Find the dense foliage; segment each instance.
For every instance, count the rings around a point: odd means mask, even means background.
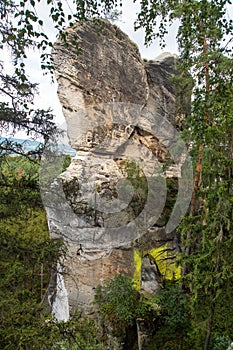
[[[112,324],[115,329],[119,330],[132,325],[136,320],[137,318],[141,318],[146,319],[149,317],[152,322],[153,320],[152,316],[154,312],[154,318],[157,315],[156,310],[156,306],[153,299],[142,296],[135,288],[132,281],[129,277],[122,275],[116,275],[113,279],[108,281],[104,286],[98,286],[96,290],[95,300],[98,305],[100,313]]]
[[[47,287],[50,276],[50,269],[59,254],[59,245],[55,242],[49,239],[46,217],[40,201],[38,185],[38,165],[22,158],[6,158],[4,163],[1,163],[1,176],[0,180],[1,190],[0,232],[1,240],[1,261],[0,265],[1,273],[1,296],[0,300],[1,322],[1,348],[6,349],[21,348],[32,348],[31,345],[35,340],[35,334],[43,344],[43,332],[41,335],[41,322],[40,315],[43,297]]]
[[[158,307],[153,296],[145,296],[141,294],[136,290],[132,280],[127,276],[121,275],[117,275],[111,280],[106,281],[104,285],[97,287],[95,295],[95,302],[97,306],[100,319],[100,324],[104,334],[103,339],[105,346],[113,346],[111,342],[108,342],[108,336],[111,335],[110,339],[117,337],[120,343],[124,344],[124,349],[138,349],[137,324],[141,319],[149,328],[154,329],[158,316]]]
[[[46,292],[49,284],[51,269],[55,268],[58,258],[65,253],[65,248],[60,240],[50,240],[46,217],[40,197],[39,186],[39,165],[34,161],[18,157],[8,157],[1,163],[0,182],[0,246],[1,250],[0,271],[0,349],[5,350],[57,349],[62,350],[94,350],[101,349],[100,343],[97,339],[97,329],[94,322],[84,319],[77,314],[67,323],[56,323],[51,314],[46,299]]]
[[[183,75],[190,75],[194,84],[191,109],[185,124],[184,136],[192,156],[195,170],[194,189],[189,214],[181,224],[180,229],[182,236],[182,252],[181,263],[183,267],[182,287],[189,293],[189,308],[195,325],[196,333],[192,335],[196,340],[196,345],[191,347],[211,349],[211,335],[216,332],[232,337],[232,329],[227,328],[228,321],[224,324],[219,322],[220,310],[224,311],[228,301],[227,295],[232,294],[232,271],[231,267],[232,255],[231,244],[232,240],[233,196],[232,188],[233,144],[232,134],[233,128],[232,96],[233,90],[233,64],[232,53],[233,21],[228,16],[227,7],[232,1],[199,1],[193,0],[181,2],[177,1],[154,2],[145,0],[141,2],[141,11],[138,17],[137,26],[146,28],[146,41],[149,42],[158,35],[163,40],[168,28],[168,24],[179,18],[179,26],[177,38],[180,52],[180,60],[179,69]],[[207,335],[200,341],[200,334],[203,334],[203,328]],[[226,311],[226,320],[232,317]],[[156,25],[159,20],[159,30]]]

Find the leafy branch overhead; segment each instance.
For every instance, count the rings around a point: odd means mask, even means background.
[[[0,15],[1,19],[0,26],[0,50],[3,52],[8,52],[13,66],[13,73],[6,74],[8,63],[4,61],[0,61],[0,94],[1,98],[0,105],[0,125],[1,127],[0,136],[7,133],[14,135],[17,131],[21,130],[25,131],[27,135],[34,139],[42,137],[45,141],[57,132],[57,128],[54,119],[54,115],[50,109],[46,110],[35,108],[33,102],[34,98],[37,93],[37,84],[31,83],[30,79],[27,74],[27,60],[30,55],[31,50],[38,50],[41,61],[41,67],[45,73],[53,74],[53,61],[51,55],[51,49],[53,45],[46,28],[44,24],[44,19],[40,17],[39,13],[42,6],[48,11],[52,26],[56,30],[58,35],[66,42],[66,35],[64,30],[68,25],[72,26],[77,21],[83,21],[89,17],[97,17],[101,14],[108,16],[113,19],[118,12],[110,10],[118,1],[74,1],[70,4],[66,2],[50,0],[44,1],[43,3],[39,0],[23,0],[19,1],[3,0],[0,4]],[[19,154],[23,154],[18,145],[12,143],[10,148]],[[5,154],[5,150],[6,143],[0,145],[0,154]],[[40,154],[42,149],[38,150]]]

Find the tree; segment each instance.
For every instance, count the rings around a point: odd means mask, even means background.
[[[158,313],[158,308],[153,297],[140,295],[140,294],[135,288],[133,281],[127,276],[119,274],[114,276],[114,278],[105,282],[105,284],[96,288],[95,297],[95,301],[97,305],[103,329],[108,330],[105,335],[109,333],[121,340],[127,348],[134,349],[137,342],[137,336],[139,332],[139,321],[142,321],[148,325],[153,329],[153,325]]]
[[[51,50],[53,43],[51,42],[44,26],[43,20],[37,15],[37,8],[40,4],[40,0],[23,0],[19,1],[9,0],[2,0],[0,6],[0,15],[1,19],[0,30],[0,50],[8,50],[10,54],[13,66],[13,74],[6,74],[6,62],[0,60],[0,94],[2,99],[0,103],[0,136],[5,132],[9,132],[14,135],[16,131],[21,130],[25,131],[27,135],[34,139],[37,138],[43,138],[45,142],[58,130],[53,120],[54,116],[51,110],[36,109],[33,104],[34,97],[37,92],[37,85],[30,82],[30,78],[26,75],[26,61],[31,49],[40,51],[41,67],[46,73],[53,73],[53,62],[51,56]],[[113,18],[118,12],[110,10],[116,1],[73,1],[73,12],[69,5],[68,12],[64,10],[64,2],[51,0],[47,0],[44,5],[46,6],[54,27],[57,31],[59,36],[66,40],[66,35],[64,30],[67,25],[73,25],[74,21],[83,21],[88,17],[97,16],[101,14]],[[0,140],[0,154],[13,153],[25,154],[24,153],[20,144],[9,140]],[[43,150],[43,145],[39,145],[35,153],[41,154]]]
[[[98,329],[93,321],[83,318],[78,312],[68,323],[54,321],[45,299],[46,291],[49,284],[51,269],[56,265],[60,256],[65,254],[63,242],[59,240],[50,240],[46,217],[40,198],[39,185],[39,165],[22,157],[8,157],[6,162],[2,164],[2,171],[0,175],[0,183],[1,187],[0,198],[0,247],[1,251],[0,268],[0,320],[1,324],[0,335],[0,348],[4,350],[29,350],[34,349],[39,350],[44,349],[71,350],[92,350],[103,349],[97,334]]]
[[[0,94],[2,99],[0,102],[0,136],[7,132],[13,134],[17,131],[24,130],[28,136],[34,139],[42,137],[45,141],[58,130],[53,119],[53,115],[50,110],[45,110],[35,109],[33,105],[33,100],[37,88],[36,84],[31,83],[25,72],[25,66],[24,59],[26,59],[26,50],[30,47],[35,45],[29,37],[35,35],[28,30],[28,38],[23,38],[24,28],[29,28],[23,24],[21,30],[19,26],[15,27],[18,24],[13,22],[17,16],[17,7],[12,1],[3,1],[0,5],[0,14],[1,18],[0,33],[1,44],[0,49],[3,50],[9,47],[14,67],[14,71],[12,75],[5,73],[5,63],[0,61]],[[18,153],[23,155],[24,153],[21,145],[12,141],[0,139],[0,155],[5,155],[9,153]],[[34,153],[41,153],[42,149],[41,144]]]
[[[193,158],[195,170],[194,189],[188,217],[183,221],[181,228],[183,239],[183,258],[184,274],[183,283],[189,290],[192,296],[193,305],[208,305],[203,309],[206,314],[206,335],[204,349],[206,350],[210,347],[211,333],[216,326],[215,319],[215,314],[226,287],[226,278],[232,279],[232,272],[229,267],[232,259],[231,243],[232,237],[232,164],[233,141],[232,137],[233,119],[232,107],[233,77],[233,61],[231,55],[232,49],[233,21],[227,17],[227,5],[231,3],[230,1],[205,0],[201,1],[192,0],[186,1],[160,1],[156,2],[144,0],[138,18],[137,27],[146,27],[146,42],[150,42],[154,37],[160,37],[163,45],[164,36],[167,32],[168,24],[178,18],[180,23],[177,37],[180,53],[180,71],[186,74],[190,74],[195,82],[191,112],[186,122],[186,130],[184,134]],[[161,16],[158,31],[156,27],[159,16]]]
[[[6,162],[2,165],[2,171],[0,177],[1,190],[0,223],[0,240],[1,256],[0,267],[1,275],[0,284],[1,288],[0,297],[0,312],[1,326],[0,347],[3,349],[14,349],[12,348],[30,349],[41,343],[41,348],[45,348],[43,344],[46,338],[41,314],[43,297],[48,285],[51,267],[59,257],[61,244],[49,238],[47,223],[45,214],[40,199],[38,181],[38,174],[39,166],[26,159],[19,157],[9,157]]]

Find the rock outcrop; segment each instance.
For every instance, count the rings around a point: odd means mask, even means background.
[[[144,62],[141,58],[137,47],[121,30],[107,21],[103,21],[97,25],[91,20],[67,29],[67,45],[59,39],[56,43],[53,54],[59,88],[58,93],[67,123],[67,130],[70,144],[77,152],[68,169],[53,182],[50,192],[45,194],[45,200],[51,237],[64,239],[68,249],[63,270],[64,281],[71,313],[77,306],[88,313],[93,312],[93,299],[96,286],[119,273],[126,274],[135,279],[135,285],[149,292],[154,292],[164,278],[176,278],[179,272],[168,258],[173,257],[179,246],[175,228],[186,208],[189,198],[187,183],[183,186],[180,180],[183,166],[187,158],[181,142],[176,148],[179,137],[176,129],[175,94],[170,78],[175,74],[176,64],[176,56],[166,55],[152,62]]]

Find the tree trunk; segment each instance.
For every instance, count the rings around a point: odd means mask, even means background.
[[[214,302],[211,306],[210,314],[210,318],[208,324],[207,332],[205,341],[204,350],[208,350],[209,349],[210,341],[212,330],[213,320],[214,318],[215,304]]]

